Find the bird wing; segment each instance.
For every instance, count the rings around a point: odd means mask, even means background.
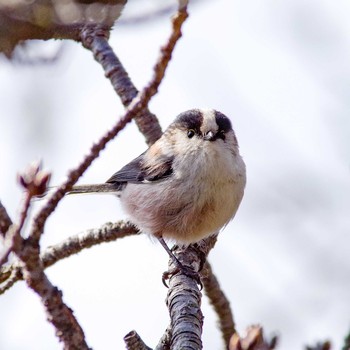
[[[122,183],[148,183],[165,179],[171,175],[173,171],[172,169],[173,157],[168,157],[164,155],[160,155],[153,159],[151,163],[145,161],[145,152],[139,156],[126,165],[117,172],[109,179],[108,178],[107,183],[115,183],[113,184]]]

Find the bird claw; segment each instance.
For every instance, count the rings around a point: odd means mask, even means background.
[[[169,271],[165,271],[162,276],[162,281],[164,286],[168,288],[170,288],[169,287],[166,281],[178,273],[181,273],[195,280],[198,285],[199,285],[200,289],[200,292],[203,288],[203,285],[201,281],[200,276],[198,272],[189,267],[181,265],[182,266],[177,266],[173,269]]]

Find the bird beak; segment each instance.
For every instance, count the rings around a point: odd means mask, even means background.
[[[213,141],[215,140],[215,136],[213,132],[211,131],[210,131],[206,133],[203,138],[205,138],[203,139],[209,141]]]

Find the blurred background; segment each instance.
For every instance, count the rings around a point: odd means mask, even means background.
[[[246,194],[234,221],[220,234],[217,245],[210,255],[210,261],[232,306],[238,330],[242,333],[249,324],[261,323],[267,335],[280,334],[280,350],[296,350],[320,340],[331,339],[334,349],[339,349],[350,327],[350,82],[350,3],[346,0],[331,1],[323,0],[264,0],[201,0],[191,4],[187,21],[159,93],[149,105],[165,128],[179,112],[196,107],[208,107],[220,110],[231,118],[248,171]],[[115,123],[123,109],[108,80],[89,52],[74,42],[35,42],[22,51],[25,58],[54,57],[59,50],[59,59],[52,63],[23,64],[0,57],[0,198],[12,217],[17,218],[22,192],[16,182],[16,173],[33,160],[42,158],[44,167],[53,172],[51,184],[60,184],[69,170],[80,161],[93,142]],[[88,344],[95,349],[124,349],[123,336],[134,328],[149,346],[156,345],[168,323],[168,314],[164,302],[167,291],[161,283],[161,274],[166,269],[168,257],[161,247],[145,235],[98,246],[58,263],[47,270],[48,276],[64,293],[64,300],[74,311],[87,336]],[[127,5],[120,22],[111,33],[111,44],[139,90],[149,81],[159,49],[170,33],[169,13],[140,21],[131,20],[152,13],[162,6],[172,6],[176,1],[134,1]],[[0,298],[0,349],[60,349],[52,327],[47,321],[39,298],[20,281]],[[42,241],[42,247],[59,242],[71,235],[124,217],[117,199],[110,195],[69,197],[64,199],[49,220]],[[103,182],[122,166],[145,150],[146,144],[134,125],[130,124],[105,150],[85,174],[80,183]],[[223,349],[214,314],[204,297],[204,349]],[[43,203],[37,202],[32,210],[34,214]]]

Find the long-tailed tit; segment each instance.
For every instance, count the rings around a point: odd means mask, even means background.
[[[239,153],[238,143],[230,121],[224,114],[214,110],[193,109],[180,114],[157,141],[138,157],[129,163],[111,177],[106,184],[96,185],[85,185],[73,187],[71,193],[114,192],[120,197],[122,206],[134,224],[142,231],[157,237],[164,247],[164,238],[173,240],[181,244],[188,244],[196,242],[217,232],[222,228],[234,217],[242,199],[246,182],[246,175],[245,164]]]

